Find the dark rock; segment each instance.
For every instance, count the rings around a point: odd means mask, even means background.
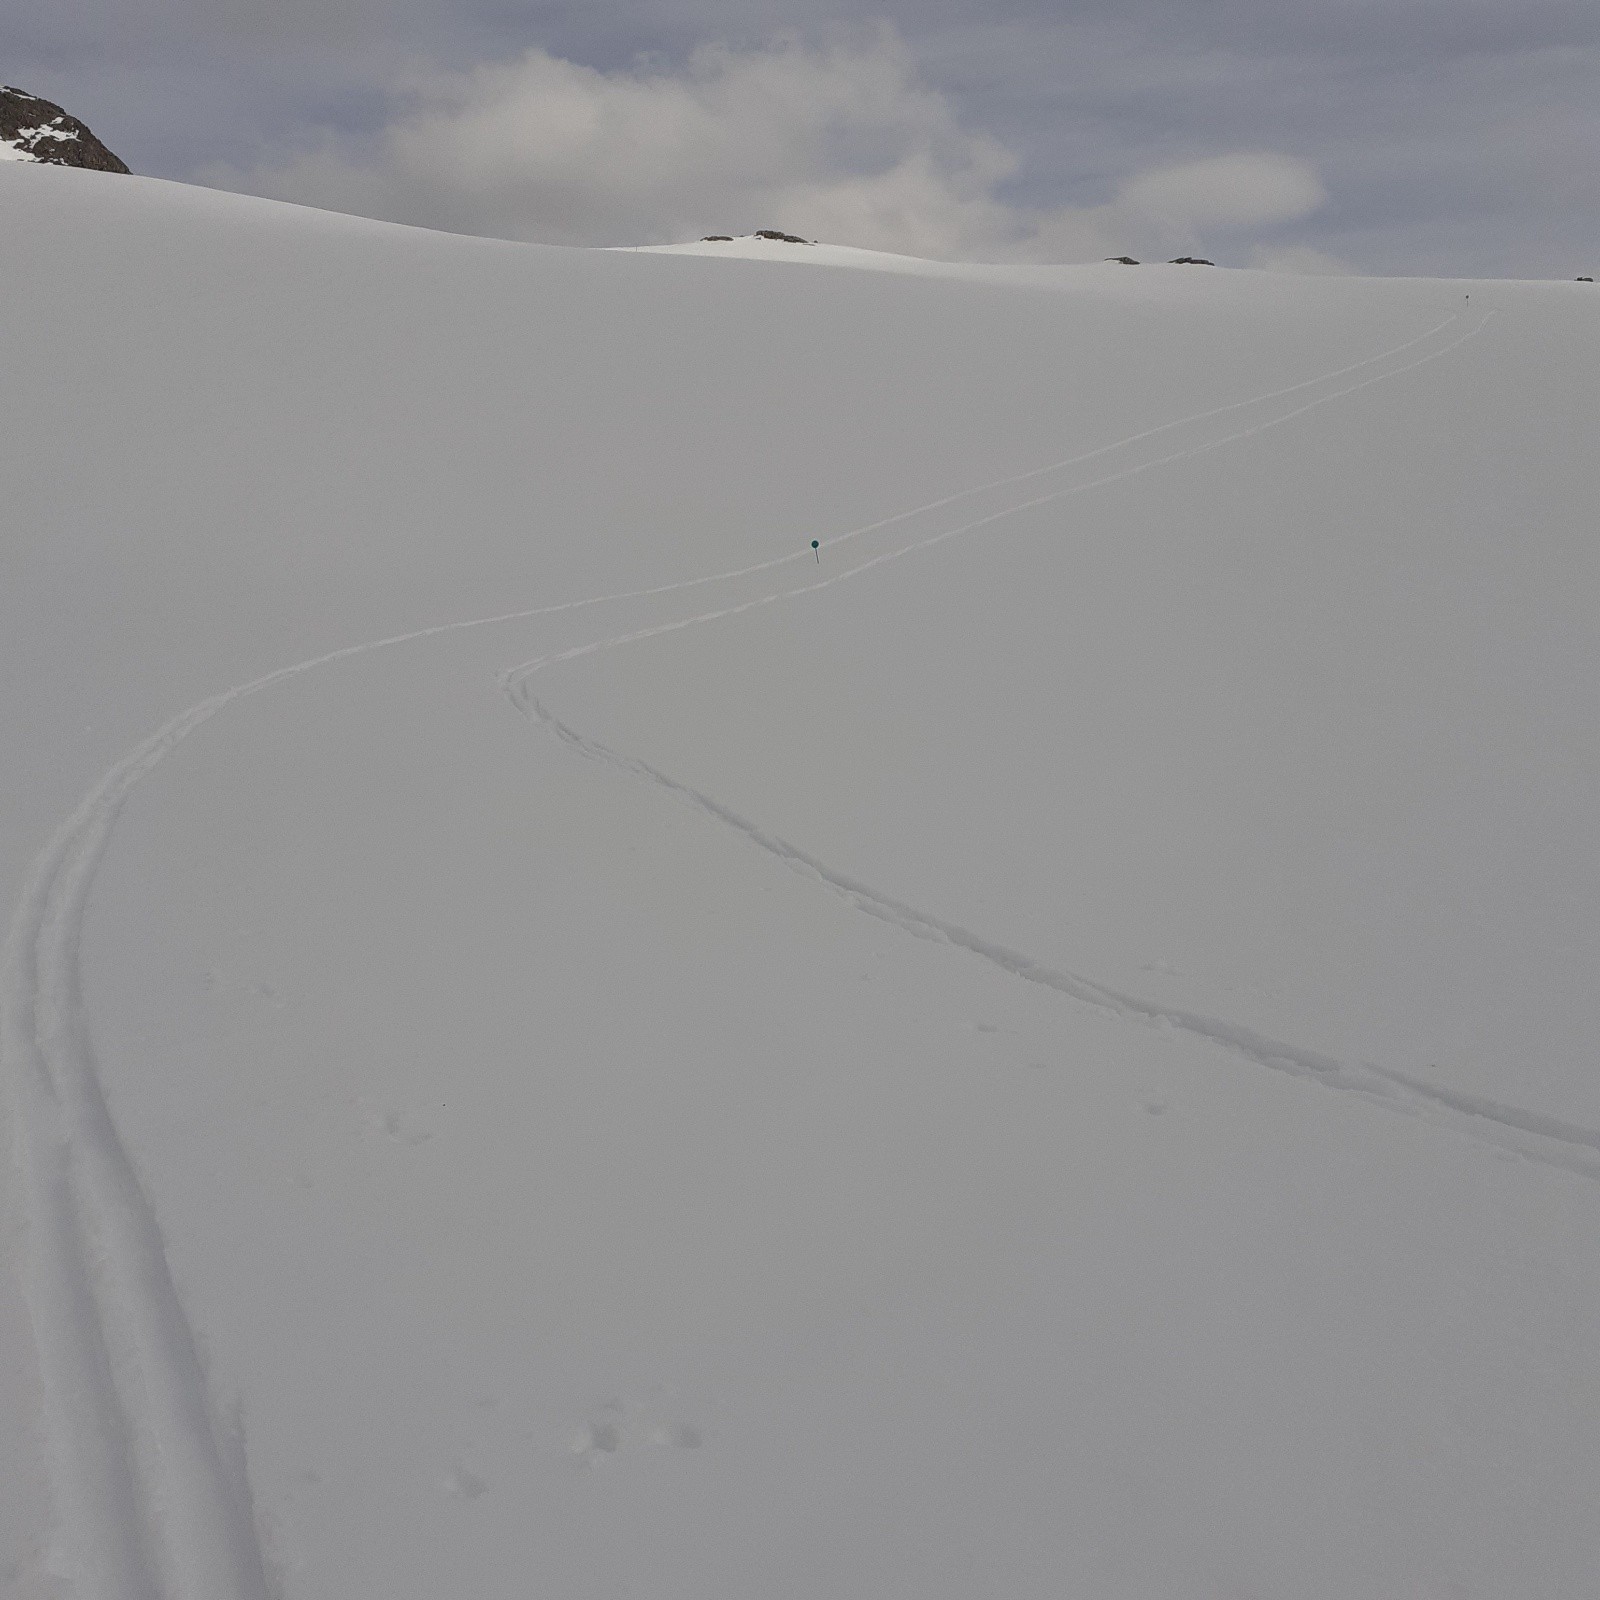
[[[733,236],[721,235],[708,235],[702,237],[701,242],[733,242]]]
[[[54,104],[7,85],[0,88],[0,141],[32,161],[126,174],[131,169],[98,140],[85,125]]]
[[[1581,282],[1595,282],[1594,278],[1591,276],[1580,276],[1574,281]]]
[[[795,244],[810,244],[814,242],[794,235],[775,230],[757,230],[752,237],[764,239]]]
[[[1107,262],[1126,265],[1137,265],[1141,263],[1134,258],[1124,255],[1110,258],[1105,258]]]
[[[1214,262],[1205,259],[1188,256],[1175,258],[1168,264],[1202,265],[1215,266]]]

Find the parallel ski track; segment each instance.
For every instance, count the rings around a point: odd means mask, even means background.
[[[336,649],[223,691],[180,712],[107,771],[39,855],[14,917],[0,975],[0,1046],[15,1096],[20,1163],[30,1226],[27,1296],[40,1368],[58,1516],[58,1565],[81,1600],[267,1600],[269,1588],[241,1447],[217,1424],[193,1333],[171,1275],[159,1223],[108,1110],[84,1001],[80,948],[89,895],[119,812],[134,788],[184,740],[233,703],[338,661],[437,636],[746,578],[805,558],[802,551],[697,578],[426,627]],[[1024,978],[1126,1016],[1168,1022],[1272,1067],[1303,1073],[1404,1110],[1424,1106],[1501,1144],[1514,1134],[1523,1153],[1594,1178],[1600,1135],[1532,1114],[1435,1089],[1374,1067],[1351,1068],[1212,1020],[1150,1004],[1041,965],[856,883],[654,769],[583,737],[551,716],[527,690],[527,679],[546,666],[807,594],[1028,509],[1212,451],[1440,358],[1482,330],[1481,321],[1451,342],[1239,431],[1042,494],[869,558],[817,581],[538,658],[502,674],[502,687],[520,709],[573,748],[659,784],[868,912],[919,936],[962,948]],[[1449,329],[1453,316],[1404,343],[1330,373],[1148,428],[1089,451],[933,500],[821,541],[828,549],[973,497],[1066,470],[1191,425],[1288,397],[1389,362]]]
[[[735,616],[771,604],[824,590],[871,570],[989,526],[1029,510],[1207,454],[1281,426],[1319,407],[1434,362],[1478,335],[1494,314],[1491,310],[1466,332],[1433,352],[1301,404],[1283,414],[1205,442],[1032,497],[945,530],[913,540],[822,578],[721,608],[605,638],[531,659],[500,674],[501,687],[510,691],[530,675],[554,664]],[[995,487],[991,484],[928,504],[825,542],[834,545]],[[1119,446],[1111,445],[1038,471],[1052,471],[1098,457]],[[1238,402],[1185,420],[1197,421],[1234,411],[1254,402]],[[1173,423],[1130,436],[1123,444],[1149,438],[1183,424]],[[1279,398],[1319,380],[1309,380],[1262,398]],[[723,576],[731,577],[781,564],[793,556]],[[1035,472],[1000,481],[1008,485],[1039,474]],[[1420,341],[1413,339],[1389,354],[1396,354]],[[1326,381],[1358,369],[1352,366],[1330,376]],[[1362,367],[1382,358],[1369,358]]]

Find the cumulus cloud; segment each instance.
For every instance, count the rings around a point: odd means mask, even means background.
[[[996,138],[965,126],[947,97],[925,83],[899,36],[884,27],[815,46],[790,37],[757,49],[702,46],[679,69],[645,63],[605,72],[538,50],[460,72],[414,71],[395,87],[394,113],[374,138],[335,137],[254,171],[210,171],[211,182],[306,203],[458,231],[567,244],[650,243],[774,226],[835,242],[945,259],[1082,260],[1123,252],[1156,254],[1196,249],[1209,231],[1269,227],[1306,217],[1326,198],[1316,173],[1303,163],[1274,152],[1236,152],[1133,174],[1103,205],[1039,210],[1005,198],[1018,158]]]

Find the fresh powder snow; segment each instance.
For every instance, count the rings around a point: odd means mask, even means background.
[[[0,597],[5,1225],[0,1241],[0,1593],[8,1600],[621,1600],[1584,1599],[1600,1570],[1600,1082],[1600,702],[1597,697],[1600,327],[1588,284],[1310,278],[1172,266],[964,267],[766,240],[591,252],[455,238],[156,181],[17,162],[2,171],[6,417],[0,435],[7,531]]]

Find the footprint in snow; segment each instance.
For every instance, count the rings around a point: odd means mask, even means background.
[[[390,1112],[383,1117],[381,1125],[384,1134],[395,1141],[414,1146],[429,1141],[433,1136],[433,1132],[400,1113]]]
[[[362,1111],[364,1128],[368,1135],[379,1135],[395,1143],[413,1147],[426,1143],[434,1137],[434,1131],[412,1113],[390,1107],[377,1107],[363,1104]]]
[[[489,1487],[489,1482],[456,1462],[444,1476],[442,1483],[445,1492],[455,1498],[473,1500],[485,1493]]]
[[[571,1441],[570,1448],[582,1467],[590,1467],[600,1458],[647,1447],[695,1450],[705,1443],[705,1431],[695,1421],[649,1418],[649,1406],[642,1417],[636,1414],[641,1409],[617,1400],[598,1408],[599,1414],[581,1427]]]
[[[589,1424],[582,1430],[574,1441],[574,1451],[581,1454],[590,1454],[597,1452],[608,1454],[616,1453],[622,1446],[622,1434],[619,1425],[609,1420]]]

